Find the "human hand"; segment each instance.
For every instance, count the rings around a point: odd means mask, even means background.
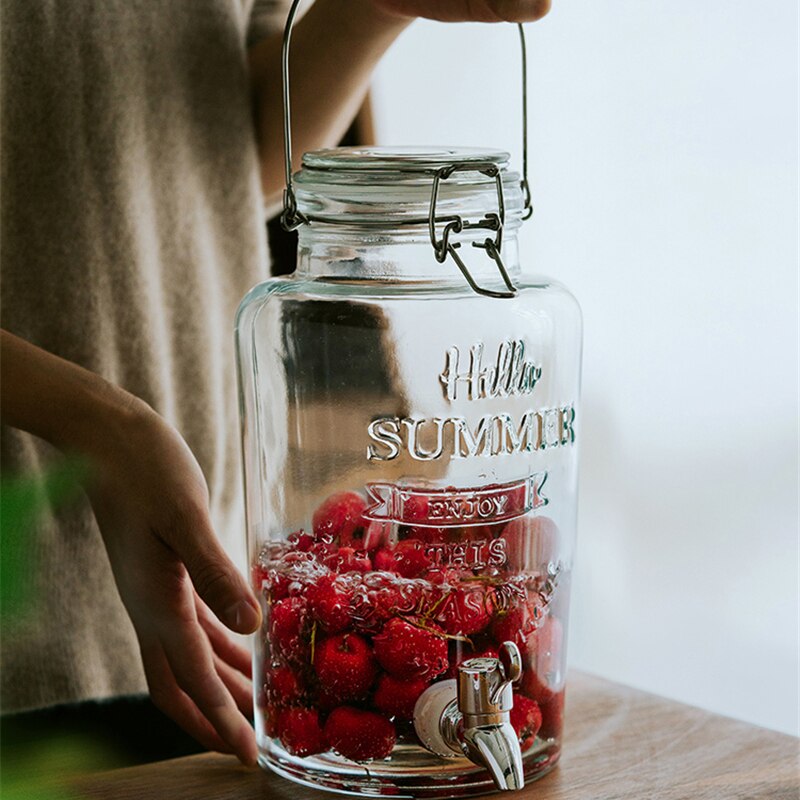
[[[87,491],[106,545],[118,589],[136,631],[152,702],[208,749],[235,753],[244,764],[255,764],[257,755],[254,733],[246,718],[253,713],[249,651],[229,639],[222,624],[239,633],[251,633],[260,626],[260,609],[254,595],[219,544],[210,523],[206,482],[194,457],[179,433],[144,404],[136,400],[128,413],[114,415],[112,424],[104,425],[97,445],[88,448],[97,471]]]
[[[0,408],[3,422],[31,433],[90,462],[90,474],[86,489],[107,548],[115,580],[138,637],[147,681],[154,703],[207,748],[234,753],[246,764],[256,763],[254,732],[245,717],[252,712],[249,652],[229,639],[222,624],[239,633],[251,633],[260,626],[261,612],[256,598],[217,541],[209,519],[207,485],[198,464],[182,437],[146,404],[97,375],[2,330],[0,337],[2,385]]]
[[[550,0],[372,0],[373,6],[386,13],[408,18],[419,17],[442,21],[511,22],[526,22],[538,20],[548,13],[551,4]]]

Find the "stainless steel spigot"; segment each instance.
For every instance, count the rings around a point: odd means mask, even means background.
[[[444,758],[464,756],[488,770],[499,790],[514,790],[524,787],[522,759],[518,737],[510,723],[510,712],[513,706],[512,683],[519,679],[522,671],[522,660],[517,646],[511,641],[503,643],[500,649],[500,658],[484,657],[471,659],[459,666],[458,678],[433,684],[419,697],[414,712],[414,724],[418,737],[426,748]]]

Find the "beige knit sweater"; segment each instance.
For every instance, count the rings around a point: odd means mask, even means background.
[[[181,431],[206,473],[217,534],[243,567],[244,543],[232,329],[235,310],[244,292],[266,276],[266,245],[246,72],[246,41],[283,22],[283,2],[245,0],[2,0],[2,286],[2,326],[35,344],[98,373],[150,403]],[[0,706],[5,713],[63,702],[142,692],[146,689],[134,632],[118,596],[97,526],[85,499],[74,508],[49,512],[29,538],[35,567],[28,577],[39,601],[30,616],[3,630]],[[57,454],[41,440],[11,429],[2,430],[2,474],[42,472]]]

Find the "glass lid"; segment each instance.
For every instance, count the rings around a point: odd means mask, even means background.
[[[408,146],[404,147],[346,147],[314,151],[304,155],[302,169],[294,176],[298,210],[308,221],[379,225],[383,227],[397,225],[417,225],[426,230],[434,202],[436,219],[458,215],[465,219],[482,218],[487,212],[501,215],[506,226],[517,227],[521,221],[523,200],[519,173],[508,170],[509,154],[503,150],[470,148]]]

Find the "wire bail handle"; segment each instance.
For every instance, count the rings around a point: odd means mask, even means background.
[[[505,208],[500,165],[494,162],[472,163],[456,161],[437,170],[434,176],[428,222],[430,237],[437,261],[441,263],[450,255],[473,290],[480,294],[493,297],[512,297],[517,293],[501,259],[502,234],[505,217]],[[459,216],[440,218],[435,215],[440,183],[456,172],[465,170],[477,171],[495,179],[498,199],[498,213],[488,213],[478,222],[465,221]],[[283,211],[280,219],[282,227],[288,232],[312,221],[298,209],[292,173],[291,105],[289,75],[289,53],[294,22],[302,0],[293,0],[283,33],[281,61],[282,75],[285,187],[283,194]],[[450,241],[451,234],[472,228],[484,228],[495,232],[495,237],[489,237],[482,242],[473,242],[473,246],[484,250],[495,263],[508,291],[492,291],[478,286],[457,251],[461,244]],[[523,221],[529,219],[533,212],[528,172],[527,52],[523,24],[517,23],[521,52],[522,88],[522,144],[523,160],[520,186],[523,196]],[[440,240],[436,234],[436,221],[446,223]]]

